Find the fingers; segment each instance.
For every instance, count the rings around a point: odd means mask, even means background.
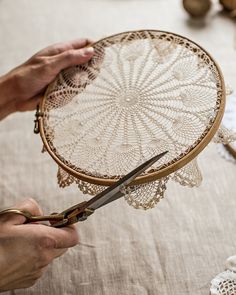
[[[54,248],[57,249],[63,249],[72,247],[78,244],[79,239],[78,238],[78,234],[75,226],[66,226],[68,227],[61,228],[57,228],[49,227],[48,229],[48,233],[50,233],[50,237],[54,239]]]
[[[63,248],[61,249],[54,249],[53,252],[53,259],[57,258],[61,256],[66,253],[68,249],[66,247],[65,249]]]
[[[92,40],[83,38],[85,39],[78,39],[67,42],[62,43],[58,43],[50,46],[44,49],[37,53],[38,56],[50,56],[57,55],[65,51],[72,49],[79,49],[87,46],[92,43]]]
[[[43,213],[41,209],[35,200],[30,198],[25,200],[20,203],[15,205],[14,208],[20,209],[21,210],[30,212],[33,215],[42,215]],[[2,217],[4,218],[4,222],[11,223],[9,224],[16,225],[23,224],[26,220],[27,219],[23,216],[12,213],[8,213],[10,214],[6,214]]]
[[[51,57],[51,66],[56,72],[60,72],[61,70],[71,66],[82,64],[88,62],[92,57],[94,53],[94,49],[91,47],[87,47],[89,48],[77,49],[78,50],[72,49],[64,52],[58,55]]]
[[[42,275],[46,272],[47,268],[47,266],[45,266],[29,274],[22,279],[22,277],[19,278],[14,280],[15,281],[11,283],[11,289],[15,289],[28,288],[32,286],[36,283],[38,279],[42,277]]]
[[[16,205],[17,208],[21,210],[28,211],[33,215],[41,215],[43,214],[42,210],[38,204],[34,199],[30,198],[25,200],[24,200]]]

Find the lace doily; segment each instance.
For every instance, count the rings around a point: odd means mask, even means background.
[[[155,155],[166,150],[170,152],[132,184],[137,186],[135,192],[127,192],[125,199],[136,208],[151,208],[162,198],[169,178],[189,187],[201,184],[201,176],[196,160],[190,162],[209,142],[217,130],[223,114],[225,95],[223,78],[218,67],[212,58],[200,47],[186,38],[170,33],[158,31],[137,31],[123,33],[103,39],[94,44],[95,54],[92,60],[85,65],[77,66],[63,70],[49,87],[41,104],[40,132],[46,149],[61,167],[58,171],[58,183],[62,188],[75,182],[83,192],[91,194],[97,193],[140,164]],[[223,136],[220,129],[216,140],[222,140]]]
[[[219,274],[211,281],[210,294],[211,295],[236,295],[236,256],[232,256],[227,259],[226,264],[226,271],[223,272]]]

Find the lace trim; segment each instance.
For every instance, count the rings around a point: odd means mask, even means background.
[[[236,293],[236,256],[232,256],[227,259],[226,264],[226,271],[223,272],[219,274],[211,281],[210,294],[211,295],[235,295]]]
[[[198,186],[201,184],[202,180],[202,175],[200,170],[198,166],[197,159],[195,159],[181,169],[178,170],[173,174],[172,179],[180,184],[184,186],[193,187]]]

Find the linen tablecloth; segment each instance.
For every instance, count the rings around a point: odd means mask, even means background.
[[[202,153],[199,159],[201,170],[203,174],[203,183],[199,188],[189,189],[173,183],[168,184],[166,197],[153,209],[146,211],[136,210],[128,206],[124,200],[120,200],[98,211],[85,222],[77,225],[81,244],[70,250],[62,257],[55,260],[41,280],[34,286],[26,290],[17,290],[5,294],[48,295],[117,295],[199,295],[208,294],[211,279],[218,273],[222,271],[224,262],[228,256],[236,254],[236,180],[236,165],[222,159],[217,152],[215,145],[211,144]],[[66,0],[36,0],[0,0],[0,75],[27,59],[38,50],[52,43],[71,39],[83,36],[97,39],[111,34],[134,29],[158,29],[170,31],[184,35],[199,43],[212,54],[222,68],[227,83],[234,87],[236,79],[235,25],[231,20],[220,13],[216,5],[204,24],[191,21],[181,6],[181,1],[173,0]],[[46,213],[59,211],[80,201],[87,199],[74,185],[65,189],[60,189],[56,182],[57,167],[47,153],[41,154],[42,143],[39,136],[33,134],[34,112],[13,114],[0,123],[0,207],[7,207],[24,198],[32,197],[37,200]]]

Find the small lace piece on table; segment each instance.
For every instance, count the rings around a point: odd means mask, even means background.
[[[228,270],[226,271],[221,273],[212,280],[211,285],[210,291],[210,295],[236,295],[236,273]]]
[[[236,295],[236,256],[232,256],[227,259],[225,263],[226,271],[223,272],[219,274],[211,281],[210,294],[211,295]]]
[[[228,270],[232,271],[236,273],[236,257],[235,255],[233,256],[228,257],[225,263],[225,268]]]

